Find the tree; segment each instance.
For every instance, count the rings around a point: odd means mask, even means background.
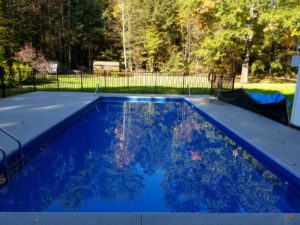
[[[44,54],[41,52],[37,52],[37,51],[34,47],[33,48],[31,43],[27,44],[25,44],[25,46],[21,48],[22,49],[18,52],[17,52],[15,56],[17,61],[23,64],[26,64],[30,66],[40,72],[45,72],[49,68],[49,64],[45,58]]]
[[[298,16],[299,6],[294,0],[286,1],[276,1],[276,7],[272,6],[268,0],[258,1],[247,1],[239,2],[231,0],[222,1],[212,0],[219,6],[213,10],[208,9],[209,13],[201,12],[202,19],[211,26],[204,26],[205,34],[203,39],[200,44],[198,54],[202,60],[204,65],[211,66],[222,66],[229,70],[244,71],[242,81],[247,82],[248,71],[251,66],[254,69],[258,67],[267,69],[271,73],[276,73],[275,71],[283,73],[289,71],[289,65],[290,58],[289,53],[295,45],[299,39],[298,29],[299,30]]]
[[[275,8],[270,5],[271,0],[248,0],[240,2],[233,0],[192,0],[188,1],[180,0],[91,0],[87,1],[71,0],[43,0],[39,1],[21,0],[0,0],[0,19],[0,44],[9,69],[12,65],[12,57],[26,43],[31,43],[34,48],[44,53],[46,58],[55,61],[59,61],[61,71],[84,68],[91,69],[93,60],[98,59],[104,60],[123,61],[124,67],[130,71],[142,69],[157,70],[165,70],[171,63],[176,61],[184,64],[184,70],[182,66],[174,67],[185,73],[221,67],[227,71],[235,70],[237,74],[243,70],[246,78],[250,67],[252,73],[267,72],[278,75],[289,72],[290,51],[299,40],[299,5],[297,0],[277,0]]]
[[[144,46],[146,54],[148,55],[147,61],[151,72],[154,72],[155,67],[156,63],[155,61],[159,50],[161,47],[163,42],[161,36],[159,32],[155,26],[150,26],[146,29],[145,42],[145,46]]]
[[[125,0],[122,0],[121,3],[122,20],[122,35],[123,49],[123,53],[124,61],[125,71],[127,71],[127,66],[128,68],[127,61],[127,57],[126,48],[127,48],[126,44],[126,40],[125,25],[126,21],[125,20]]]
[[[8,12],[9,1],[7,0],[1,0],[0,3],[0,52],[2,52],[2,56],[5,61],[5,65],[7,66],[9,74],[11,78],[14,76],[13,69],[13,52],[15,51],[17,44],[14,33],[14,26],[15,22],[9,18],[9,10]]]
[[[276,9],[267,11],[259,17],[258,22],[263,28],[262,32],[264,37],[261,43],[262,49],[256,52],[256,58],[264,63],[266,69],[271,73],[279,74],[290,70],[290,57],[294,49],[296,44],[300,42],[300,18],[299,11],[300,9],[299,2],[294,0],[290,0],[286,1],[276,1],[277,3]]]

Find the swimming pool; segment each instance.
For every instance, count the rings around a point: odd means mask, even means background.
[[[272,173],[243,149],[243,143],[237,144],[204,118],[195,107],[181,99],[174,100],[140,99],[101,98],[91,109],[69,126],[49,140],[40,144],[38,148],[40,152],[26,167],[23,171],[0,190],[0,211],[70,211],[133,212],[299,212],[299,195],[285,180]]]

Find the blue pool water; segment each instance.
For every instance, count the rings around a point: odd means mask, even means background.
[[[6,185],[0,189],[0,211],[60,211],[119,212],[300,212],[300,201],[298,196],[289,185],[263,166],[238,145],[227,137],[189,106],[182,102],[155,103],[151,102],[100,102],[75,122],[54,137],[38,146],[40,153],[12,180]]]

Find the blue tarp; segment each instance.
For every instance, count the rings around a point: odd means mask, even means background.
[[[256,93],[249,94],[243,89],[236,89],[232,91],[222,92],[218,95],[219,99],[226,102],[243,108],[262,115],[287,125],[289,124],[289,120],[287,103],[287,99],[283,96],[275,96]]]
[[[264,94],[252,92],[252,93],[249,94],[253,100],[254,99],[257,103],[264,104],[266,104],[277,103],[282,101],[286,99],[286,97],[280,93],[270,94]],[[291,105],[289,101],[287,99],[288,108]]]

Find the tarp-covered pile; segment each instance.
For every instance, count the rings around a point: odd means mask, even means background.
[[[243,108],[257,113],[284,124],[289,124],[288,107],[287,107],[289,103],[285,97],[280,93],[273,95],[269,95],[254,93],[250,94],[246,93],[243,89],[238,89],[233,91],[220,93],[219,99],[226,102]]]

